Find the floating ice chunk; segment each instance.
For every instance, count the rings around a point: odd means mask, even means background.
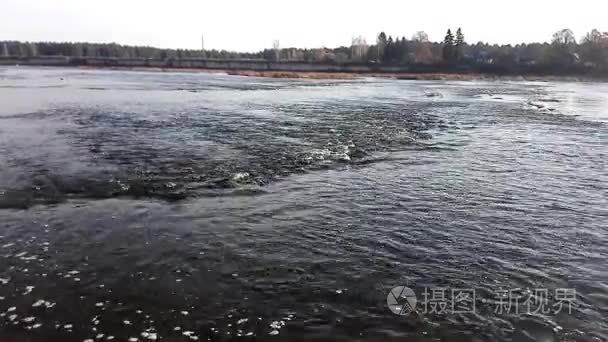
[[[104,334],[99,334],[94,338],[98,339],[102,339],[104,336]]]
[[[142,332],[141,335],[144,338],[149,340],[156,341],[157,339],[157,335],[156,333],[146,332]]]
[[[33,322],[36,318],[34,317],[27,317],[21,320],[24,322],[29,323]]]
[[[10,279],[10,278],[5,279],[1,278],[0,279],[0,283],[3,285],[5,285],[9,283]]]
[[[279,333],[279,331],[277,330],[273,330],[268,334],[275,336],[273,335],[278,335]]]
[[[249,332],[244,336],[252,336],[253,334],[253,332]]]
[[[129,320],[125,320],[124,319],[123,324],[127,325],[131,325],[132,324]]]
[[[6,312],[9,313],[7,312],[12,312],[16,310],[16,307],[12,307],[8,308]]]
[[[192,340],[197,340],[199,339],[198,336],[194,335],[194,332],[190,331],[184,331],[186,332],[182,332],[182,335],[189,337]]]
[[[97,307],[103,307],[104,305],[104,303],[103,302],[99,302],[94,305]]]
[[[241,172],[234,174],[234,175],[232,179],[233,181],[238,182],[244,181],[250,178],[250,174],[246,172]]]
[[[185,316],[189,315],[189,312],[187,311],[181,311],[181,314]]]
[[[45,305],[47,309],[51,309],[52,308],[56,305],[57,305],[57,303],[45,302],[44,303],[44,307]]]
[[[337,295],[338,294],[342,294],[343,292],[343,290],[341,289],[339,289],[335,291]]]
[[[237,325],[239,325],[247,322],[248,320],[248,318],[242,318],[244,319],[240,319],[237,321]]]
[[[14,314],[12,315],[11,315],[8,317],[9,321],[13,321],[17,319],[18,315]]]
[[[174,327],[174,329],[172,330],[176,331],[180,331],[181,329],[181,327],[177,326],[179,327]]]
[[[114,338],[114,336],[109,336],[105,339],[108,340],[113,340]]]
[[[132,337],[127,340],[130,342],[136,342],[139,340],[136,338]]]
[[[67,329],[68,330],[73,328],[73,325],[71,324],[67,324],[63,326],[65,328],[63,329]]]
[[[92,339],[86,339],[82,342],[94,342],[94,340]]]
[[[14,243],[9,243],[4,245],[3,244],[2,248],[7,248],[11,247],[15,245]]]
[[[282,321],[274,321],[270,324],[270,328],[275,329],[280,329],[286,324]]]
[[[41,323],[37,323],[33,325],[32,328],[32,329],[36,329],[42,326],[42,325]]]

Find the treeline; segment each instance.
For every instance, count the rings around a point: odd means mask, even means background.
[[[104,58],[152,58],[157,59],[178,58],[204,58],[227,59],[258,59],[262,58],[262,53],[252,53],[232,52],[224,50],[208,50],[166,49],[144,46],[130,46],[113,43],[98,43],[44,42],[35,42],[4,41],[0,43],[0,57],[4,56],[19,57],[50,56],[58,56]]]
[[[54,56],[118,58],[183,59],[191,58],[222,59],[247,59],[277,61],[297,61],[331,63],[360,63],[401,66],[428,66],[424,69],[429,71],[429,66],[436,70],[451,70],[502,73],[574,74],[580,73],[608,75],[608,33],[593,30],[577,41],[572,31],[567,29],[556,32],[549,43],[535,43],[512,45],[492,45],[484,43],[468,44],[462,31],[459,27],[455,32],[448,30],[443,42],[431,42],[425,32],[419,31],[410,38],[390,36],[383,32],[378,35],[374,44],[369,44],[361,37],[354,39],[350,47],[309,49],[291,48],[279,48],[277,43],[274,48],[254,53],[208,50],[161,49],[152,47],[128,46],[116,44],[66,43],[41,42],[35,43],[12,41],[0,42],[0,56],[26,57],[39,56]]]

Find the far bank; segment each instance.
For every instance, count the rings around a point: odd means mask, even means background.
[[[154,71],[220,72],[232,75],[279,78],[330,79],[352,79],[364,77],[378,77],[411,80],[490,80],[494,79],[515,80],[558,80],[581,81],[608,81],[608,75],[590,71],[583,66],[557,74],[539,67],[520,67],[514,70],[505,70],[495,65],[456,66],[440,64],[389,65],[374,63],[326,63],[295,61],[271,61],[252,59],[171,59],[123,58],[84,58],[56,56],[52,57],[0,57],[0,65],[101,68]]]

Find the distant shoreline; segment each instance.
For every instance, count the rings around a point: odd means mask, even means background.
[[[119,70],[163,72],[189,72],[222,73],[237,76],[295,79],[340,80],[368,78],[385,78],[403,80],[441,80],[464,81],[485,80],[536,81],[607,82],[608,78],[600,75],[591,76],[586,74],[557,75],[525,73],[503,74],[471,70],[451,70],[447,67],[428,65],[420,65],[413,67],[405,67],[385,65],[345,63],[347,64],[292,62],[269,62],[257,60],[169,60],[94,58],[87,59],[57,56],[57,57],[9,58],[0,58],[0,66],[64,67],[71,68],[109,70]]]
[[[77,69],[114,70],[150,72],[171,72],[225,74],[231,76],[256,77],[264,78],[287,79],[330,80],[351,80],[367,78],[378,78],[402,80],[425,81],[441,80],[446,81],[468,81],[491,80],[516,81],[530,81],[547,82],[551,81],[574,82],[608,82],[608,79],[599,77],[579,76],[537,75],[501,75],[485,73],[430,72],[424,73],[391,73],[323,72],[301,71],[266,70],[262,71],[252,70],[203,69],[201,68],[170,68],[148,67],[108,67],[76,66]]]

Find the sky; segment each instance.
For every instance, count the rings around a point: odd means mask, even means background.
[[[578,39],[593,28],[608,32],[608,1],[604,0],[512,0],[508,1],[474,0],[449,1],[441,0],[410,1],[406,0],[342,1],[318,0],[295,1],[283,0],[167,0],[2,0],[0,6],[0,40],[113,42],[131,45],[146,45],[158,47],[200,49],[203,35],[206,49],[223,49],[241,51],[256,51],[272,47],[274,41],[279,39],[280,47],[336,47],[350,44],[353,37],[362,36],[371,44],[379,31],[384,31],[389,35],[411,37],[416,31],[425,30],[433,42],[442,40],[447,29],[462,27],[467,42],[474,43],[479,41],[502,44],[548,41],[556,30],[571,28]]]

